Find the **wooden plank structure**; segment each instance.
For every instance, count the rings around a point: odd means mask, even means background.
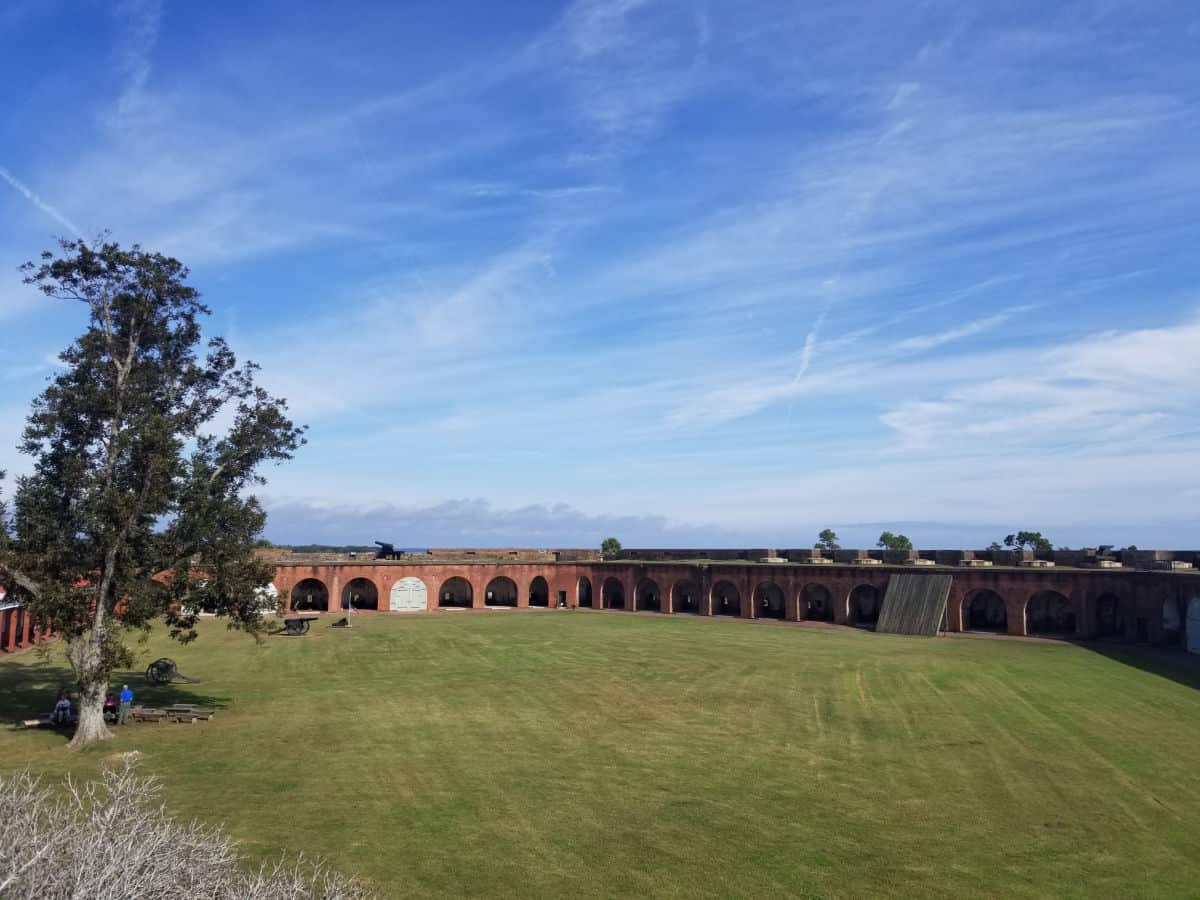
[[[876,628],[877,632],[909,635],[936,636],[942,626],[953,579],[952,574],[894,574],[890,578]]]

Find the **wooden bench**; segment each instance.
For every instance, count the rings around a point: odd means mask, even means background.
[[[133,722],[150,722],[157,723],[162,721],[168,717],[167,712],[161,709],[153,708],[136,707],[131,709],[129,715]]]
[[[213,717],[215,710],[196,706],[189,704],[178,704],[167,708],[165,711],[168,716],[178,722],[193,722],[197,720],[207,721]]]

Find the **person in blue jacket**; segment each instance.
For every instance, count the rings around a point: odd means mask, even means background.
[[[119,709],[117,723],[119,725],[126,725],[134,695],[129,686],[125,684],[119,696]]]

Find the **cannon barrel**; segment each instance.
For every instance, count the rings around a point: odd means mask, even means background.
[[[393,543],[378,541],[373,542],[381,548],[377,553],[377,559],[395,558],[395,551]]]

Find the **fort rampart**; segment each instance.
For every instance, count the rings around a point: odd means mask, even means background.
[[[639,560],[524,562],[462,558],[457,561],[383,560],[280,560],[274,582],[284,611],[422,612],[456,608],[557,607],[735,616],[748,619],[813,620],[869,627],[875,622],[892,575],[917,571],[954,573],[945,622],[946,631],[991,631],[1016,635],[1043,634],[1086,639],[1103,638],[1161,644],[1181,644],[1189,600],[1200,595],[1200,572],[1152,566],[1160,561],[1146,556],[1149,567],[1049,567],[1024,559],[1005,559],[1006,567],[959,550],[956,558],[934,559],[922,567],[864,555],[808,564],[700,560],[660,562]],[[765,549],[770,558],[784,559]]]

